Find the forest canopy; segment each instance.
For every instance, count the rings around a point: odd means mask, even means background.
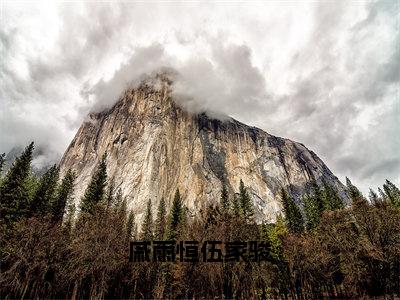
[[[0,246],[1,271],[0,290],[2,298],[194,298],[235,298],[256,299],[279,298],[348,298],[385,295],[400,296],[400,190],[388,179],[377,192],[371,190],[367,199],[348,178],[346,184],[351,204],[346,204],[326,182],[311,182],[312,187],[299,206],[283,186],[280,195],[283,211],[275,223],[255,224],[253,203],[248,188],[240,181],[239,192],[231,197],[223,185],[220,193],[220,197],[194,217],[188,215],[184,200],[178,189],[171,201],[172,205],[168,210],[165,198],[158,201],[157,213],[153,215],[153,199],[149,199],[142,224],[137,224],[135,214],[128,207],[126,198],[107,175],[107,155],[103,156],[94,172],[78,207],[75,207],[74,191],[75,173],[70,169],[61,179],[58,166],[52,166],[40,177],[32,172],[31,166],[34,144],[30,143],[7,171],[3,170],[4,155],[0,156],[1,241]],[[183,263],[163,262],[151,262],[135,263],[129,262],[129,245],[131,241],[152,241],[157,240],[194,241],[201,243],[210,240],[229,241],[264,241],[268,246],[268,261],[225,261],[218,263],[188,262]]]

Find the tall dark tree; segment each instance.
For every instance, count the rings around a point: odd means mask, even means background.
[[[152,207],[151,200],[150,198],[147,204],[147,208],[145,213],[144,218],[142,225],[142,231],[141,238],[146,241],[149,241],[153,239],[153,222]]]
[[[362,194],[358,189],[356,186],[355,187],[347,176],[346,179],[347,192],[349,196],[353,203],[361,202],[365,202],[365,199],[364,199]]]
[[[29,191],[27,186],[27,182],[29,178],[33,151],[34,147],[34,143],[32,141],[25,149],[21,155],[17,157],[10,169],[8,171],[0,187],[0,214],[2,218],[8,222],[17,220],[28,213],[29,205]]]
[[[181,224],[184,210],[183,203],[180,194],[179,189],[177,189],[174,198],[171,210],[170,218],[169,231],[168,238],[172,240],[177,238],[179,231],[179,225]]]
[[[163,240],[165,236],[166,230],[166,206],[164,198],[163,197],[160,201],[157,212],[156,225],[155,231],[155,235],[158,240]]]
[[[386,180],[385,185],[384,183],[383,188],[387,197],[392,204],[396,207],[400,208],[400,191],[393,183],[388,180]]]
[[[74,182],[76,177],[74,172],[72,170],[68,170],[61,182],[60,186],[59,186],[57,191],[56,196],[51,204],[51,212],[55,221],[62,221],[67,205],[70,205],[72,203],[73,199],[72,200],[74,189]]]
[[[253,204],[250,196],[242,180],[240,180],[239,191],[239,197],[241,212],[242,214],[246,219],[250,219],[254,214],[253,208]]]
[[[220,203],[220,204],[223,210],[224,211],[226,212],[230,210],[230,205],[228,191],[225,184],[224,183],[221,190]]]
[[[0,179],[2,176],[2,174],[5,162],[5,153],[1,153],[3,154],[0,154]]]
[[[306,226],[307,230],[311,230],[317,227],[320,221],[321,215],[321,210],[318,199],[314,194],[307,194],[303,196],[304,209],[306,220]]]
[[[107,158],[107,154],[104,154],[89,184],[81,201],[80,208],[81,212],[92,213],[95,205],[103,200],[105,196],[107,180],[107,172],[106,168],[107,168],[106,162]]]
[[[345,206],[343,201],[334,188],[324,180],[322,180],[323,188],[321,195],[323,200],[323,210],[327,211],[334,210],[343,209]]]
[[[303,232],[304,228],[304,221],[301,212],[299,208],[295,203],[292,197],[288,195],[288,194],[283,187],[281,191],[282,201],[283,207],[285,215],[288,228],[292,233],[299,234]]]
[[[375,205],[379,203],[379,199],[378,195],[374,190],[370,188],[369,193],[369,199],[371,203]]]
[[[234,196],[232,202],[232,208],[233,214],[235,217],[239,217],[241,214],[241,210],[240,199],[239,194],[234,194]]]
[[[51,212],[51,206],[55,199],[56,195],[57,185],[59,177],[59,168],[55,165],[51,166],[43,175],[40,180],[38,189],[37,189],[35,194],[30,204],[30,214],[37,216],[43,216]]]

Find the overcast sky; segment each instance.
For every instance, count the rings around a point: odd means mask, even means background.
[[[57,2],[53,1],[42,3],[2,2],[0,34],[1,51],[0,132],[0,152],[7,152],[15,146],[24,145],[33,140],[51,162],[59,159],[89,111],[98,111],[114,103],[123,89],[142,76],[166,67],[175,69],[178,73],[174,90],[175,95],[188,110],[199,111],[205,110],[231,116],[245,123],[259,127],[272,134],[299,141],[318,154],[335,174],[342,180],[347,176],[366,193],[369,187],[377,188],[387,178],[399,185],[400,179],[400,0],[387,1],[331,1],[223,3],[132,2],[116,3]]]

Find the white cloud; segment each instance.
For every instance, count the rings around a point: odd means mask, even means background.
[[[92,109],[99,110],[113,103],[128,83],[161,67],[171,67],[179,72],[174,92],[185,106],[195,111],[208,110],[230,115],[246,123],[258,126],[270,133],[300,141],[316,152],[341,179],[348,174],[365,192],[368,186],[377,187],[386,177],[400,184],[399,73],[400,65],[399,6],[395,1],[365,2],[343,2],[193,3],[86,3],[82,2],[21,4],[3,1],[0,35],[2,61],[1,66],[0,151],[8,151],[14,146],[26,144],[33,139],[55,160],[64,151],[87,112]]]

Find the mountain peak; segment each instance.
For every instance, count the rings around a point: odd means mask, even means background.
[[[109,177],[128,199],[128,205],[137,214],[143,214],[149,197],[153,202],[155,208],[162,197],[167,200],[168,206],[176,190],[180,190],[186,205],[193,214],[211,204],[216,204],[219,200],[221,187],[225,184],[232,198],[238,190],[240,179],[247,186],[254,202],[256,219],[260,221],[273,221],[282,208],[280,201],[280,189],[285,188],[298,202],[314,180],[318,183],[326,181],[345,198],[344,187],[317,156],[303,145],[289,140],[273,136],[258,128],[248,126],[229,117],[218,119],[205,112],[196,114],[188,112],[174,101],[171,91],[172,80],[166,74],[158,74],[142,81],[138,87],[126,90],[116,104],[106,111],[90,115],[82,125],[65,153],[61,163],[61,173],[71,168],[77,172],[76,200],[79,201],[102,154],[107,151],[108,155],[107,169]]]

